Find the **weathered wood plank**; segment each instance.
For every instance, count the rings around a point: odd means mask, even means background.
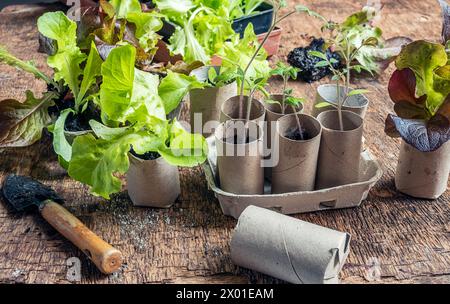
[[[229,257],[229,242],[236,220],[223,216],[217,201],[208,189],[201,168],[181,169],[182,193],[175,206],[168,210],[158,210],[133,208],[125,192],[115,196],[110,203],[89,195],[86,187],[70,179],[57,163],[48,138],[44,138],[41,143],[25,149],[0,152],[0,183],[8,173],[30,174],[54,188],[66,199],[68,208],[89,227],[122,251],[126,257],[126,263],[122,271],[109,277],[99,273],[76,248],[65,240],[34,213],[15,214],[0,198],[0,282],[55,283],[68,283],[66,260],[71,257],[80,257],[82,261],[82,283],[223,283],[274,282],[272,278],[234,267]],[[450,283],[450,196],[448,192],[437,201],[416,200],[396,192],[393,182],[399,143],[383,134],[384,117],[393,109],[385,88],[392,68],[377,80],[358,80],[356,86],[369,88],[371,104],[367,117],[365,132],[366,144],[383,165],[385,174],[361,208],[317,213],[295,216],[301,219],[331,228],[349,232],[353,235],[352,250],[342,274],[343,283],[371,283],[371,266],[375,261],[380,264],[381,277],[379,282],[388,283]],[[433,1],[386,1],[380,24],[386,36],[405,35],[414,38],[439,39],[440,27],[439,6]],[[0,42],[20,58],[36,61],[38,67],[50,72],[45,63],[45,56],[37,53],[37,32],[35,24],[37,16],[52,7],[31,7],[15,6],[0,13]],[[30,89],[37,93],[45,89],[45,85],[13,69],[2,65],[0,69],[0,98],[22,98],[24,89]],[[291,49],[305,43],[307,35],[320,35],[316,21],[298,16],[282,24],[285,31],[280,52],[277,58],[283,59]],[[289,2],[306,4],[330,18],[338,20],[361,7],[366,1],[334,1],[328,0],[298,1]],[[316,84],[310,85],[292,82],[297,93],[313,101]],[[277,89],[279,82],[273,80],[273,87]]]

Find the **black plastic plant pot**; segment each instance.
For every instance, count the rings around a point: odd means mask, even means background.
[[[236,33],[239,33],[242,38],[246,28],[250,22],[253,24],[255,34],[258,35],[268,32],[272,23],[273,13],[274,15],[274,9],[272,5],[268,3],[264,2],[258,8],[253,14],[236,19],[233,22],[232,27]],[[174,34],[175,30],[175,24],[169,21],[164,20],[162,29],[157,33],[164,38],[161,39],[168,44],[170,37]]]
[[[258,8],[255,13],[248,16],[244,16],[240,18],[234,20],[232,26],[235,32],[240,34],[242,39],[244,34],[245,30],[249,23],[253,24],[255,34],[257,35],[267,33],[271,26],[274,12],[273,6],[269,3],[263,2]]]

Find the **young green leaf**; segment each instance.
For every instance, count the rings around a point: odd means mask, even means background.
[[[311,56],[317,57],[324,60],[324,61],[328,61],[327,55],[319,51],[310,51],[307,53]]]
[[[196,166],[202,163],[206,160],[208,153],[208,145],[204,137],[199,134],[189,134],[176,120],[170,127],[170,147],[161,147],[158,151],[163,158],[170,164],[177,166],[192,167]]]
[[[166,118],[166,114],[164,102],[158,93],[159,76],[154,74],[149,73],[135,69],[135,74],[131,99],[130,104],[131,108],[135,109],[135,113],[128,113],[127,119],[134,121],[147,122],[152,119],[165,120]],[[142,113],[138,110],[141,109]]]
[[[134,23],[136,29],[135,31],[135,35],[138,40],[141,47],[148,53],[155,53],[157,49],[157,44],[160,38],[160,37],[157,33],[163,26],[160,15],[153,12],[133,12],[127,14],[127,21]]]
[[[163,101],[166,114],[168,114],[178,107],[179,104],[188,92],[193,89],[202,89],[206,85],[198,81],[195,76],[187,76],[169,71],[166,77],[162,79],[161,83],[158,90],[159,95]]]
[[[129,13],[141,12],[141,6],[139,0],[111,0],[110,3],[114,8],[116,13],[117,17],[123,19],[127,17]]]
[[[94,120],[89,120],[89,124],[93,131],[95,135],[99,138],[110,141],[122,136],[126,134],[131,132],[130,127],[112,128],[106,126]]]
[[[333,106],[333,104],[326,102],[321,102],[315,105],[315,107],[319,109],[321,108],[330,107],[328,106]]]
[[[76,105],[80,105],[85,97],[88,91],[95,82],[96,84],[97,77],[101,76],[101,66],[103,62],[94,43],[92,41],[90,52],[84,69],[83,78],[82,82],[81,82],[79,95],[77,97],[76,101]]]
[[[130,150],[131,146],[136,147],[153,145],[154,150],[161,144],[155,137],[144,131],[127,133],[126,131],[122,136],[115,137],[113,140],[97,139],[91,134],[80,136],[75,139],[72,147],[73,153],[68,172],[71,177],[92,187],[92,191],[96,194],[108,199],[110,194],[120,192],[122,184],[121,180],[114,175],[119,174],[123,174],[128,171],[129,165],[128,153]]]
[[[46,13],[38,19],[38,28],[40,33],[48,38],[56,40],[58,48],[57,53],[48,57],[47,64],[55,70],[54,79],[57,81],[63,80],[69,87],[76,99],[79,93],[80,76],[83,74],[79,64],[85,61],[86,57],[80,50],[77,45],[76,29],[77,29],[76,23],[68,18],[64,13],[59,11]]]
[[[69,114],[76,112],[70,108],[62,111],[59,116],[52,129],[53,137],[53,146],[56,153],[58,155],[66,162],[70,162],[72,154],[72,148],[66,138],[65,129],[65,123],[67,118]]]
[[[168,0],[155,0],[154,2],[159,10],[164,14],[169,17],[175,16],[176,17],[183,15],[184,15],[193,8],[195,7],[194,3],[190,0],[180,0],[176,1]]]
[[[370,92],[369,90],[361,89],[354,89],[356,90],[352,90],[346,95],[349,97],[357,95],[362,95]]]
[[[329,65],[328,61],[321,61],[315,64],[316,69],[317,68],[326,67],[330,66]]]
[[[134,65],[136,54],[135,48],[130,45],[125,45],[112,50],[106,60],[102,65],[101,72],[103,77],[103,81],[100,90],[100,105],[103,112],[112,120],[116,120],[120,122],[125,122],[126,120],[127,112],[130,106],[133,89],[134,75]]]
[[[40,17],[38,18],[37,25],[39,32],[46,37],[55,40],[57,43],[58,49],[67,49],[72,47],[76,47],[76,34],[77,26],[75,22],[71,20],[61,11],[55,12],[49,12],[45,13]]]
[[[96,194],[108,199],[110,194],[121,191],[121,180],[114,176],[115,173],[123,174],[126,173],[129,167],[128,153],[130,149],[133,139],[131,135],[121,137],[114,141],[109,141],[101,139],[97,139],[91,134],[80,136],[75,139],[73,145],[73,156],[69,166],[68,172],[71,177],[92,187],[92,191]]]

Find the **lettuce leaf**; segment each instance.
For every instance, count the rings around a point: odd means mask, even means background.
[[[77,137],[74,141],[73,146],[73,155],[70,163],[68,172],[71,177],[92,187],[93,192],[109,200],[109,195],[120,191],[122,186],[120,179],[113,175],[117,173],[125,174],[129,167],[129,161],[127,155],[134,140],[136,140],[136,135],[126,133],[122,136],[118,137],[114,140],[110,141],[102,139],[97,139],[91,134]]]
[[[53,137],[53,146],[56,153],[59,156],[66,162],[70,162],[72,154],[72,148],[66,138],[65,133],[65,123],[67,118],[69,114],[76,112],[70,108],[62,111],[59,116],[52,129]]]
[[[440,69],[442,75],[439,75],[439,69],[447,65],[448,58],[443,45],[432,43],[425,41],[415,41],[404,48],[396,60],[397,69],[401,70],[408,68],[414,72],[416,79],[416,95],[419,97],[427,95],[426,106],[430,113],[434,114],[439,107],[450,92],[450,73]]]
[[[210,57],[205,50],[198,40],[195,34],[195,30],[192,23],[194,19],[191,17],[190,19],[185,21],[181,26],[176,26],[174,35],[169,39],[169,50],[173,53],[182,55],[185,62],[190,63],[195,61],[199,61],[204,63],[208,63],[210,61]]]
[[[204,63],[208,63],[213,55],[220,49],[226,41],[236,35],[232,27],[232,21],[230,16],[229,3],[224,1],[210,0],[206,1],[192,0],[175,1],[167,0],[155,1],[156,6],[167,19],[175,25],[175,31],[169,40],[169,50],[174,54],[181,54],[187,63],[191,63],[195,61],[200,61]]]
[[[154,118],[163,122],[166,118],[166,113],[163,101],[158,94],[159,76],[157,75],[135,69],[135,74],[131,99],[130,102],[134,113],[129,115],[126,119],[133,121],[145,122],[150,123]]]
[[[4,100],[0,102],[0,148],[25,147],[31,145],[36,142],[41,138],[43,129],[51,123],[51,118],[48,113],[48,108],[54,104],[54,100],[58,97],[55,93],[51,92],[46,93],[42,98],[36,98],[31,91],[26,91],[26,100],[23,102],[11,99]]]
[[[179,17],[187,14],[191,9],[195,7],[193,1],[189,0],[180,0],[176,1],[170,0],[155,0],[154,2],[158,9],[164,14],[170,17]]]
[[[121,122],[125,122],[127,117],[127,112],[130,108],[131,97],[133,89],[134,75],[134,65],[136,54],[135,48],[129,45],[125,45],[111,50],[110,54],[102,65],[101,70],[103,78],[103,82],[100,88],[100,106],[103,112],[107,115],[109,119]]]
[[[385,131],[389,136],[396,137],[400,136],[406,142],[422,152],[431,152],[438,149],[450,139],[450,127],[448,118],[440,117],[433,118],[432,120],[406,119],[393,115],[389,115],[386,121]]]
[[[90,123],[97,137],[97,138],[90,134],[82,136],[76,138],[73,144],[73,156],[70,162],[68,172],[71,177],[90,186],[93,193],[108,199],[112,193],[116,193],[121,190],[122,184],[117,175],[127,173],[129,166],[129,162],[128,153],[131,147],[138,153],[144,153],[148,151],[157,151],[159,146],[163,145],[162,139],[158,137],[138,126],[122,128],[110,128],[92,120]]]
[[[135,69],[134,64],[136,56],[136,52],[135,48],[129,45],[125,45],[112,50],[107,59],[102,66],[103,81],[100,91],[100,103],[102,111],[107,115],[109,119],[121,122],[125,122],[129,120],[137,120],[150,116],[165,120],[165,112],[163,103],[158,94],[159,76]]]
[[[44,73],[37,69],[33,62],[30,61],[26,62],[19,59],[14,56],[8,52],[5,48],[0,45],[0,62],[3,62],[20,70],[33,74],[37,79],[41,79],[45,81],[47,84],[51,84],[52,80],[46,75]]]
[[[116,13],[116,16],[121,19],[125,19],[128,15],[130,13],[141,12],[141,6],[139,0],[111,0],[110,3],[114,8]]]
[[[237,72],[238,69],[245,70],[253,55],[256,51],[259,45],[258,39],[254,32],[252,23],[250,23],[245,30],[243,38],[240,40],[238,35],[232,40],[225,43],[224,47],[218,54],[223,60],[221,73],[230,73]],[[270,76],[271,70],[269,63],[267,60],[267,53],[263,47],[260,52],[252,63],[245,77],[251,80],[262,79],[266,79]]]
[[[162,28],[163,24],[160,18],[160,15],[153,13],[136,12],[132,12],[127,14],[127,20],[135,25],[135,35],[138,40],[140,45],[146,52],[150,52],[153,56],[155,54],[157,49],[156,46],[160,37],[157,33]]]
[[[193,89],[200,89],[204,88],[205,84],[199,82],[195,76],[188,76],[181,74],[175,73],[169,70],[166,77],[163,78],[159,87],[158,91],[161,98],[164,104],[165,113],[168,114],[178,107],[179,104],[188,92]]]
[[[86,56],[82,53],[77,45],[77,40],[76,33],[77,27],[75,22],[67,18],[63,11],[44,13],[38,20],[38,29],[41,34],[57,42],[58,49],[55,55],[49,56],[47,61],[48,65],[55,70],[54,78],[56,82],[62,80],[68,85],[77,100],[79,92],[80,77],[82,74],[82,70],[79,65],[86,60]]]
[[[204,137],[199,134],[193,134],[189,133],[183,128],[179,122],[175,121],[170,125],[170,145],[161,147],[158,152],[168,163],[175,166],[192,167],[196,166],[202,163],[206,160],[208,153],[208,146]]]
[[[412,70],[408,68],[402,70],[398,70],[394,72],[389,82],[388,89],[391,100],[395,103],[394,108],[395,111],[399,117],[410,119],[426,119],[432,114],[427,111],[425,102],[427,97],[426,95],[420,97],[416,97],[416,79]]]
[[[94,42],[92,42],[90,51],[83,74],[83,78],[81,84],[79,93],[76,99],[76,105],[80,105],[88,92],[92,85],[96,83],[97,77],[101,77],[101,66],[103,62],[99,54]]]

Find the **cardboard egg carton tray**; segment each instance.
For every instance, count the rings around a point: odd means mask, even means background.
[[[203,165],[204,170],[209,187],[215,194],[225,215],[231,216],[237,219],[246,208],[251,205],[275,210],[283,214],[295,214],[338,209],[357,207],[367,198],[369,191],[377,182],[381,177],[383,173],[381,166],[378,162],[368,150],[361,153],[360,180],[358,183],[350,184],[327,189],[280,194],[271,194],[271,186],[269,181],[265,182],[265,195],[238,195],[221,190],[217,170],[216,160],[217,160],[214,137],[208,138],[209,150],[208,160]]]

